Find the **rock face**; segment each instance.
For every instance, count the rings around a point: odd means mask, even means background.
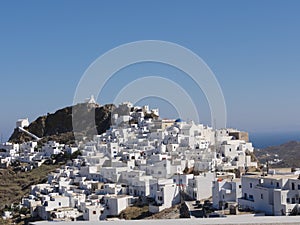
[[[58,110],[54,113],[39,117],[27,127],[23,128],[43,139],[42,141],[54,140],[63,143],[73,143],[75,139],[74,136],[74,132],[76,135],[76,137],[91,136],[96,132],[100,134],[106,131],[110,127],[111,123],[111,114],[116,108],[113,104],[103,105],[105,106],[100,106],[96,104],[87,103],[83,103],[74,106],[68,107]],[[10,142],[19,143],[26,141],[32,140],[33,138],[23,132],[21,132],[16,128],[13,133],[9,139]],[[76,121],[74,121],[74,126],[78,129],[73,131],[72,114],[72,110],[75,110],[77,117]]]

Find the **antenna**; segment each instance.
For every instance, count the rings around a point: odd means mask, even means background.
[[[218,151],[217,147],[218,148],[217,144],[218,140],[217,135],[216,123],[216,119],[214,118],[213,130],[214,134],[214,146],[215,156],[217,155]],[[217,164],[215,159],[214,171],[217,176]]]
[[[213,121],[213,125],[212,125],[214,130],[216,130],[216,119],[214,117]]]
[[[215,144],[214,142],[215,152],[217,152],[217,134],[216,123],[216,119],[214,119],[213,129],[214,133],[214,140]]]

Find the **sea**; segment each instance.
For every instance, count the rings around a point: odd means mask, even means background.
[[[263,133],[255,132],[249,132],[249,138],[255,148],[259,148],[260,149],[272,146],[277,146],[286,143],[290,141],[300,141],[300,131],[294,131],[292,132],[267,132]]]

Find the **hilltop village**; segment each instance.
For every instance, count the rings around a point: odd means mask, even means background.
[[[82,141],[74,145],[61,144],[54,141],[49,141],[40,145],[38,137],[25,130],[29,123],[28,119],[18,120],[16,126],[20,131],[26,133],[36,140],[18,144],[6,142],[0,145],[0,159],[1,167],[8,167],[17,161],[22,164],[21,171],[29,171],[39,166],[49,159],[54,159],[57,155],[78,153],[77,158],[68,160],[67,163],[48,175],[47,182],[31,186],[29,195],[22,199],[20,206],[29,209],[31,217],[43,220],[66,221],[74,221],[78,220],[97,221],[118,218],[123,211],[139,202],[148,206],[149,214],[154,214],[186,202],[189,213],[197,208],[202,210],[202,217],[221,216],[226,209],[232,214],[237,214],[241,211],[261,212],[267,215],[277,216],[298,214],[300,188],[299,171],[280,172],[273,170],[260,171],[254,152],[254,148],[249,140],[248,133],[234,129],[216,129],[189,121],[166,119],[159,118],[159,109],[150,109],[147,105],[142,107],[134,106],[128,102],[124,102],[119,107],[127,109],[128,115],[112,114],[112,126],[104,133]],[[9,219],[13,214],[7,210],[2,218]]]

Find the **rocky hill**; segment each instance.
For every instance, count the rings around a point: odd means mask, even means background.
[[[70,143],[74,142],[74,133],[72,123],[72,114],[73,110],[76,110],[77,115],[80,115],[76,121],[76,128],[85,128],[74,132],[78,135],[85,136],[89,136],[96,127],[98,134],[104,133],[111,125],[111,113],[117,108],[112,104],[101,106],[97,104],[83,103],[74,106],[66,107],[62,109],[58,110],[54,113],[48,113],[47,115],[41,116],[34,121],[27,127],[24,128],[42,139],[42,141],[53,140],[59,141],[62,143]],[[26,141],[32,140],[32,137],[23,132],[21,132],[16,128],[13,133],[9,139],[10,142],[18,143]]]
[[[94,134],[103,134],[112,124],[111,114],[112,115],[116,113],[120,116],[124,115],[128,115],[136,110],[135,108],[130,108],[126,105],[121,105],[118,107],[112,104],[108,104],[101,106],[95,103],[83,103],[63,108],[58,110],[54,113],[49,113],[46,115],[39,117],[28,126],[24,128],[26,130],[40,138],[43,143],[49,140],[53,140],[67,144],[73,144],[76,136],[76,140],[80,139],[84,137],[92,138]],[[19,143],[32,140],[32,137],[16,128],[9,139],[10,142]],[[157,118],[157,116],[153,114],[148,114],[144,112],[146,118]],[[133,118],[131,123],[137,123]],[[72,121],[75,115],[76,120]]]
[[[255,154],[261,163],[266,163],[266,161],[268,161],[271,168],[286,167],[293,167],[300,168],[300,142],[295,141],[291,141],[289,142],[278,146],[274,146],[263,149],[259,149],[255,150]]]

